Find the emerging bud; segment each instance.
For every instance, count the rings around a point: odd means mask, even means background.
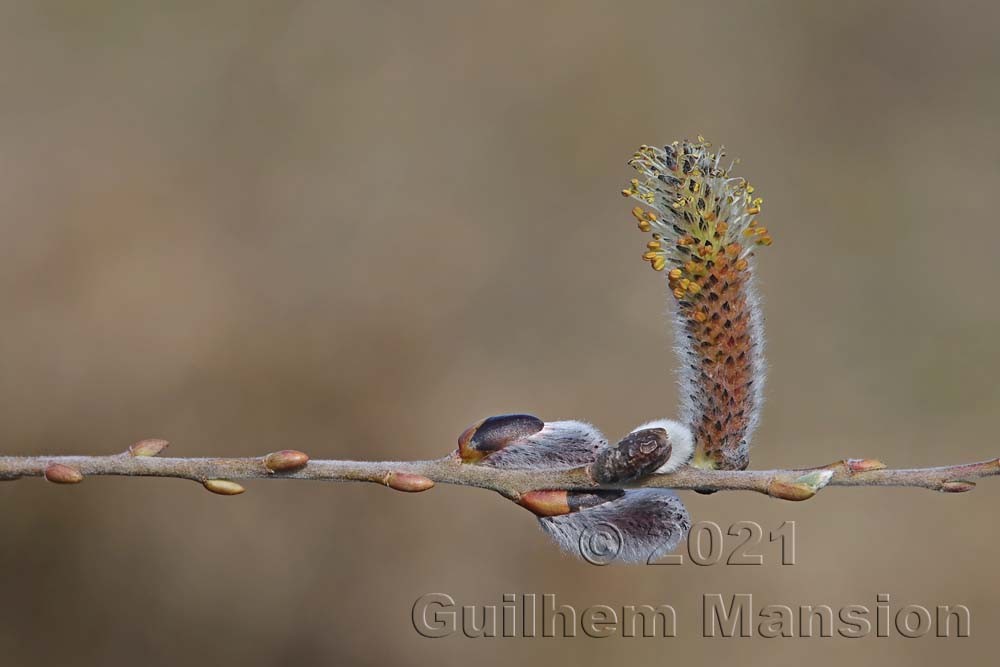
[[[135,443],[130,446],[128,451],[131,456],[136,457],[155,457],[165,449],[168,445],[168,441],[161,439],[144,439]]]
[[[772,480],[768,486],[767,491],[770,496],[791,501],[797,501],[806,500],[814,496],[816,492],[826,486],[834,475],[832,470],[821,469],[808,472],[791,481],[781,480]]]
[[[459,436],[458,443],[459,456],[464,462],[474,463],[518,440],[529,437],[541,431],[544,426],[542,420],[531,415],[515,414],[493,416],[480,421],[467,429]]]
[[[810,499],[816,494],[816,490],[806,485],[795,484],[782,481],[773,481],[768,485],[767,492],[771,497],[792,501],[801,501]]]
[[[591,477],[599,483],[608,484],[630,482],[653,473],[670,458],[672,449],[669,437],[664,428],[651,428],[636,431],[629,434],[613,447],[602,448],[598,453],[594,463],[589,468]]]
[[[395,490],[412,493],[425,491],[433,487],[436,484],[430,479],[421,475],[409,473],[390,472],[385,479],[386,486]]]
[[[244,493],[246,489],[239,484],[229,480],[217,479],[211,479],[203,482],[204,487],[211,492],[221,495],[238,495]]]
[[[83,476],[80,471],[72,467],[56,463],[52,463],[45,468],[44,475],[45,479],[51,482],[61,484],[75,484],[83,481]]]
[[[309,462],[309,456],[303,452],[295,450],[281,450],[267,455],[264,459],[264,465],[272,472],[281,472],[295,470],[303,467]]]
[[[569,491],[561,489],[541,490],[528,492],[521,495],[517,503],[539,517],[564,515],[593,507],[622,497],[625,492],[620,490]]]

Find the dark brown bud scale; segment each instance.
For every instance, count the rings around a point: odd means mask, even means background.
[[[517,441],[535,434],[542,430],[544,422],[535,416],[523,414],[509,414],[489,417],[471,426],[460,435],[458,441],[459,456],[463,461],[471,463],[481,460],[493,452],[498,451]]]
[[[595,461],[590,467],[591,477],[599,483],[608,484],[631,482],[653,473],[669,459],[672,450],[667,432],[661,428],[639,430],[629,434],[613,447],[604,448],[598,454]]]

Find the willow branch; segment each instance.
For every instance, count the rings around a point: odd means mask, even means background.
[[[56,456],[0,457],[0,481],[27,477],[43,477],[56,483],[76,483],[89,476],[167,477],[191,480],[203,484],[208,490],[225,495],[235,495],[245,490],[233,480],[274,479],[370,482],[403,491],[422,491],[440,483],[489,489],[515,501],[529,491],[549,489],[585,490],[589,489],[664,488],[709,491],[752,491],[787,500],[805,500],[827,486],[880,486],[915,487],[947,492],[971,491],[977,478],[1000,475],[1000,459],[950,466],[909,469],[889,469],[875,459],[848,459],[805,470],[708,470],[687,466],[668,474],[654,474],[629,484],[601,484],[594,481],[587,468],[513,470],[463,462],[455,455],[423,461],[365,461],[311,460],[302,452],[287,450],[253,458],[163,458],[156,456],[166,445],[166,441],[152,440],[139,442],[124,453],[106,456]]]

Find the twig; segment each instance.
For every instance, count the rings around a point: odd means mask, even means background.
[[[872,459],[848,459],[807,470],[707,470],[688,466],[668,474],[654,474],[629,484],[599,484],[592,479],[586,467],[536,470],[501,469],[461,461],[456,455],[432,460],[398,462],[311,460],[302,452],[286,450],[255,458],[160,458],[155,456],[166,446],[166,441],[152,440],[139,442],[124,453],[107,456],[60,456],[0,457],[0,481],[28,477],[44,477],[56,483],[76,483],[88,476],[100,475],[179,478],[197,481],[211,491],[225,495],[243,493],[243,487],[231,480],[278,479],[375,482],[403,491],[424,491],[438,482],[489,489],[515,500],[528,491],[548,489],[578,490],[651,487],[708,491],[752,491],[787,500],[805,500],[826,486],[891,486],[924,488],[946,492],[972,491],[975,478],[1000,475],[1000,458],[964,465],[911,469],[888,469],[879,461]]]

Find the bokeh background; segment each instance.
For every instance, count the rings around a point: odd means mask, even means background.
[[[776,238],[757,263],[769,334],[767,406],[753,452],[753,467],[818,465],[844,456],[873,456],[900,467],[968,461],[996,456],[1000,372],[996,197],[1000,181],[1000,8],[993,3],[869,2],[425,2],[3,2],[0,6],[0,453],[112,453],[143,437],[167,437],[173,455],[251,455],[294,446],[318,458],[429,458],[447,453],[466,424],[509,410],[593,421],[614,438],[648,418],[672,415],[676,401],[664,285],[639,259],[644,243],[618,191],[631,174],[624,162],[635,146],[701,134],[728,147],[765,199],[764,219]],[[203,664],[507,665],[699,662],[932,665],[993,657],[1000,614],[995,523],[1000,481],[956,497],[909,489],[832,489],[801,505],[749,494],[683,495],[696,520],[798,525],[797,565],[779,566],[776,545],[762,545],[766,566],[594,567],[563,556],[549,544],[529,514],[486,492],[446,486],[412,497],[367,485],[260,482],[239,498],[221,498],[178,480],[102,478],[64,489],[32,479],[0,486],[0,664],[198,665]],[[503,593],[552,593],[574,606],[672,603],[679,612],[677,639],[423,639],[410,626],[412,603],[429,591],[449,593],[461,604],[500,604]],[[969,639],[701,639],[700,595],[754,593],[756,603],[867,605],[889,592],[893,604],[966,604],[973,614]]]

